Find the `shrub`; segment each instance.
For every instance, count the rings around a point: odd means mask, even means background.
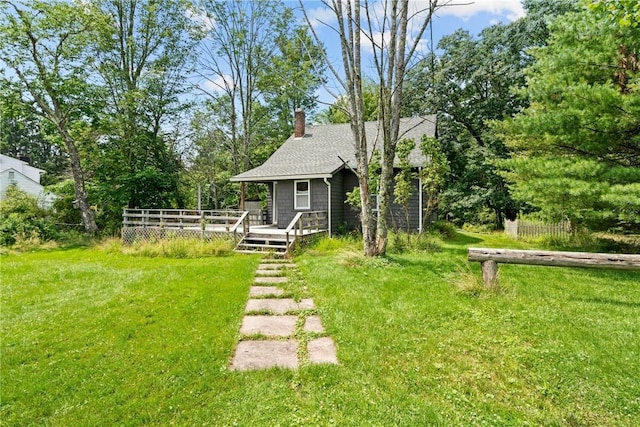
[[[396,253],[403,253],[410,248],[410,240],[409,242],[406,236],[406,233],[400,232],[395,232],[390,235],[390,240],[389,251]]]
[[[47,187],[47,190],[51,191],[56,197],[53,203],[55,221],[60,224],[81,224],[82,222],[80,211],[79,209],[74,207],[73,202],[75,199],[74,181],[69,179]]]
[[[442,249],[440,243],[437,238],[436,238],[431,235],[427,234],[423,234],[418,237],[415,243],[416,249],[420,251],[433,252],[438,252]]]
[[[455,225],[449,222],[445,221],[434,221],[429,225],[428,230],[431,233],[437,233],[446,238],[452,238],[456,236],[456,229]]]
[[[7,190],[5,199],[0,204],[0,244],[6,246],[14,245],[17,241],[24,242],[30,242],[27,246],[32,246],[35,242],[46,241],[54,239],[57,235],[55,227],[50,218],[50,212],[39,206],[38,199],[20,190],[15,186],[10,186]]]
[[[432,252],[437,252],[441,250],[439,239],[439,235],[430,233],[412,234],[411,238],[407,238],[407,233],[403,232],[390,233],[388,252],[401,254],[407,252],[421,251]]]
[[[491,224],[480,224],[480,225],[465,223],[462,228],[465,232],[466,231],[474,233],[489,233],[494,232],[496,228],[495,225]]]

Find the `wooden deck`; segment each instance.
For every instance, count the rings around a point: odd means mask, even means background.
[[[124,209],[123,216],[122,239],[126,245],[139,240],[158,240],[174,238],[195,238],[205,240],[220,240],[233,239],[239,252],[271,252],[286,256],[296,243],[300,244],[313,235],[327,232],[327,213],[323,211],[313,211],[299,212],[286,228],[279,228],[275,225],[263,224],[264,216],[246,211],[223,210],[219,211],[206,211],[166,209]]]

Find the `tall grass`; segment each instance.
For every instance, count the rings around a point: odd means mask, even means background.
[[[148,257],[163,257],[180,259],[187,258],[198,258],[212,256],[227,256],[231,254],[233,250],[233,245],[231,241],[225,240],[219,240],[207,241],[200,239],[179,239],[178,238],[153,241],[138,240],[131,245],[123,245],[119,239],[109,239],[102,242],[99,246],[102,250],[112,253],[119,252],[128,255]]]

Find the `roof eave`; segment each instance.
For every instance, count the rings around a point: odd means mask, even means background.
[[[319,179],[330,178],[334,175],[330,173],[323,173],[321,174],[311,174],[289,175],[265,176],[247,177],[243,177],[235,176],[230,178],[230,182],[264,182],[279,181],[292,180],[315,179]]]

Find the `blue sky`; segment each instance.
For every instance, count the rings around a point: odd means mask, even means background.
[[[439,0],[439,4],[447,6],[438,9],[433,20],[433,41],[435,47],[441,37],[452,33],[459,29],[467,30],[474,36],[478,35],[483,29],[494,24],[512,22],[525,14],[520,0]],[[302,0],[306,12],[317,34],[323,43],[327,51],[329,60],[342,75],[342,64],[340,44],[335,32],[336,22],[335,15],[319,0]],[[318,111],[322,110],[335,101],[336,97],[344,92],[329,70],[326,76],[328,80],[326,85],[317,91],[319,102]],[[206,91],[219,91],[219,85],[226,84],[223,76],[218,76],[209,82],[199,82]],[[301,24],[306,24],[301,9],[299,0],[285,0],[284,3],[296,11]],[[413,60],[418,59],[429,51],[429,36],[428,31],[420,42],[421,52],[417,52]],[[428,0],[410,0],[411,11],[421,11],[428,7]],[[367,55],[367,46],[363,46],[363,69],[373,62]],[[200,19],[204,25],[213,25],[210,21],[197,15],[193,15],[193,19]],[[385,0],[368,0],[374,5],[373,10],[382,4]],[[382,15],[382,8],[378,7],[377,14]],[[369,75],[373,75],[373,71],[369,69]]]
[[[472,35],[476,35],[485,28],[494,24],[512,22],[525,14],[520,0],[441,0],[440,4],[448,4],[436,12],[433,22],[433,37],[435,46],[441,37],[452,33],[458,29],[468,30]],[[336,67],[341,69],[341,55],[338,41],[334,30],[330,26],[335,25],[336,21],[332,11],[328,10],[320,1],[310,0],[303,0],[304,7],[318,35],[324,43],[328,53],[329,59]],[[335,80],[330,78],[326,88],[321,89],[318,93],[321,102],[332,103],[335,98],[328,92],[337,93],[341,91]],[[414,10],[422,10],[428,7],[428,1],[414,0],[410,2]],[[425,54],[428,50],[429,34],[425,34],[421,42]],[[291,0],[287,2],[290,7],[299,8],[299,2]],[[365,51],[362,56],[365,58]]]

